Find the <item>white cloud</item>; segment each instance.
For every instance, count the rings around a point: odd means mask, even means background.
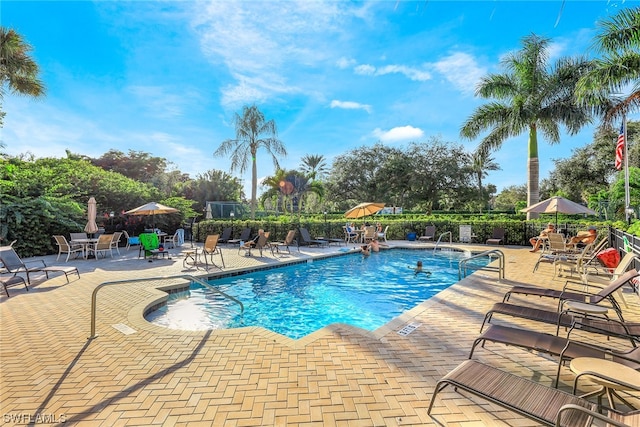
[[[359,75],[365,75],[380,76],[390,74],[401,74],[413,81],[426,81],[432,78],[428,71],[402,65],[388,65],[378,68],[368,64],[362,64],[354,67],[354,72]]]
[[[483,76],[487,74],[487,69],[478,65],[474,57],[468,54],[459,52],[451,55],[435,63],[434,68],[439,72],[460,91],[466,94],[473,94],[477,84]]]
[[[297,91],[313,89],[305,76],[331,59],[335,46],[335,41],[346,29],[345,21],[356,17],[360,12],[359,7],[341,2],[300,0],[274,3],[258,1],[250,2],[229,1],[208,3],[194,2],[192,9],[193,28],[200,38],[201,49],[213,64],[223,63],[234,81],[222,89],[223,106],[234,107],[238,104],[260,101],[285,92],[289,86],[298,87]],[[337,64],[344,64],[349,59],[343,58]]]
[[[336,62],[337,67],[341,69],[346,69],[355,65],[356,63],[357,62],[353,59],[344,57],[340,57]]]
[[[371,105],[363,104],[355,102],[350,101],[346,101],[332,100],[330,104],[331,108],[354,109],[362,109],[371,114],[372,109]]]
[[[421,129],[408,125],[407,126],[397,127],[391,129],[387,131],[384,131],[378,128],[377,128],[372,132],[373,136],[377,138],[382,142],[386,142],[390,143],[412,141],[422,138],[424,136],[424,132]]]

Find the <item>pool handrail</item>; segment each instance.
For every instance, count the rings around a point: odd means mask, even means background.
[[[450,239],[449,240],[449,244],[452,244],[452,235],[451,231],[447,231],[447,232],[442,233],[439,237],[433,249],[434,253],[440,243],[443,237],[444,236],[448,234]]]
[[[211,290],[218,293],[227,298],[240,305],[241,311],[241,315],[244,311],[244,306],[242,302],[236,298],[225,293],[216,287],[211,285],[205,281],[190,275],[175,275],[173,276],[161,276],[145,278],[129,279],[114,281],[103,282],[96,286],[92,293],[91,312],[91,331],[88,339],[92,339],[96,338],[95,332],[96,326],[96,317],[97,295],[98,291],[103,287],[109,285],[128,283],[135,282],[152,281],[176,279],[186,279],[198,283]]]
[[[458,265],[458,276],[459,280],[467,276],[467,268],[475,270],[495,271],[498,272],[499,280],[505,278],[505,257],[503,252],[499,249],[492,249],[471,256],[460,261]],[[494,253],[496,255],[499,261],[499,265],[498,267],[486,265],[488,266],[473,268],[468,266],[467,264],[470,260],[482,257],[487,257],[493,258]],[[462,273],[464,268],[464,277]]]

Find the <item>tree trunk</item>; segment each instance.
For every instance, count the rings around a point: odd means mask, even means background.
[[[256,153],[252,151],[252,173],[251,196],[251,219],[254,220],[255,216],[257,200],[257,172]]]
[[[537,137],[537,129],[535,124],[530,126],[529,135],[528,158],[528,192],[527,207],[531,206],[539,202],[539,163]],[[539,217],[538,213],[527,212],[527,220],[535,219]]]

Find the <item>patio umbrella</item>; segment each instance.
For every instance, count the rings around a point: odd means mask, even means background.
[[[345,217],[348,218],[354,219],[363,217],[377,213],[385,207],[385,203],[363,202],[345,212]]]
[[[134,215],[151,215],[152,217],[153,228],[155,229],[155,220],[154,218],[156,214],[162,214],[175,213],[179,211],[177,209],[160,204],[156,202],[150,202],[146,204],[130,210],[125,212],[125,214]]]
[[[556,219],[556,229],[558,220],[557,219],[558,213],[571,214],[577,214],[596,215],[597,212],[584,206],[559,196],[555,196],[523,209],[519,211],[523,212],[546,213],[555,213]]]
[[[212,215],[211,206],[210,204],[207,204],[205,219],[212,219]]]
[[[96,221],[97,209],[97,205],[96,201],[94,197],[90,197],[88,204],[88,210],[87,217],[88,221],[84,228],[84,231],[89,234],[93,234],[98,231],[98,227]]]

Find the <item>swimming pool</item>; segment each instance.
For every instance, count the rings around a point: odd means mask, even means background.
[[[462,252],[401,249],[390,249],[364,257],[359,254],[340,256],[214,280],[209,283],[243,302],[245,309],[241,316],[238,305],[194,282],[188,290],[171,294],[166,304],[146,315],[146,319],[154,324],[176,329],[187,330],[223,329],[250,326],[260,326],[294,339],[300,338],[332,323],[345,323],[368,330],[374,330],[458,281],[458,261],[470,255]],[[425,268],[432,274],[414,274],[413,267],[422,259]],[[479,265],[486,265],[491,260],[483,257],[469,261]]]

